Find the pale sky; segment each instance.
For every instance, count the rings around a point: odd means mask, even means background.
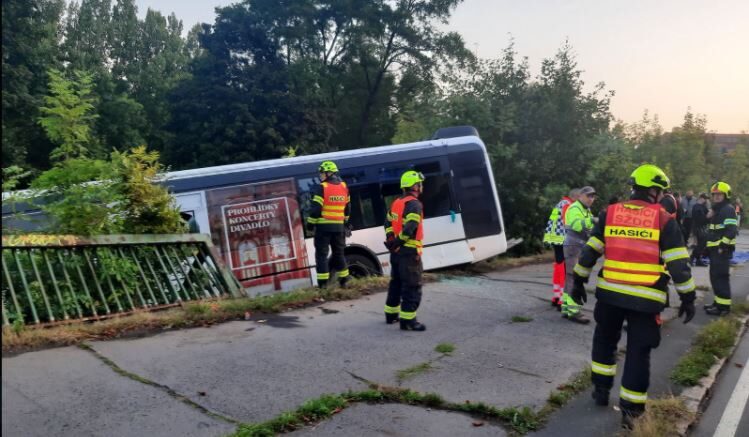
[[[583,78],[590,87],[601,81],[617,93],[612,101],[612,112],[617,119],[632,122],[639,120],[645,109],[658,116],[666,130],[680,123],[688,107],[694,112],[707,115],[709,130],[725,133],[749,132],[749,0],[465,0],[456,10],[447,28],[463,35],[468,47],[482,57],[497,57],[513,36],[519,56],[527,56],[534,76],[539,73],[541,60],[552,56],[567,37],[576,51],[579,67],[584,70]],[[229,0],[137,0],[140,16],[149,7],[165,13],[175,12],[187,29],[197,22],[214,22],[214,6],[234,3]]]

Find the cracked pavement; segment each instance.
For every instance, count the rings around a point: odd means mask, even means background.
[[[480,401],[498,407],[523,406],[542,407],[551,391],[588,365],[593,325],[581,326],[565,320],[549,305],[551,264],[521,267],[477,277],[454,277],[426,284],[419,318],[429,327],[425,333],[404,332],[383,322],[384,293],[268,316],[263,324],[256,321],[236,321],[205,328],[172,331],[137,339],[90,342],[92,348],[120,368],[164,387],[153,386],[119,374],[92,352],[75,347],[52,349],[2,359],[2,435],[44,436],[155,435],[221,436],[237,428],[231,421],[258,422],[267,420],[323,394],[367,389],[365,380],[393,386],[398,385],[397,371],[431,360],[433,369],[405,379],[400,386],[423,392],[436,392],[449,402]],[[503,435],[503,429],[490,423],[475,426],[471,417],[462,414],[396,404],[371,405],[358,403],[320,424],[296,432],[307,435]],[[438,343],[453,343],[457,349],[445,357],[433,350]],[[531,323],[512,323],[512,316],[532,316]],[[696,275],[698,284],[707,285],[705,268]],[[182,396],[216,415],[210,415],[181,400]],[[593,297],[584,310],[592,317]]]

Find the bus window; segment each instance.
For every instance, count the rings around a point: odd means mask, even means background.
[[[454,186],[456,197],[463,219],[466,237],[472,238],[500,234],[501,230],[498,207],[495,200],[490,181],[489,172],[483,150],[472,150],[450,154],[449,158],[454,177]]]
[[[425,175],[424,190],[420,197],[423,204],[425,218],[435,217],[449,215],[451,210],[451,198],[448,180],[448,176],[443,174],[435,174],[433,175]]]
[[[382,218],[375,213],[375,199],[377,196],[377,184],[364,185],[356,186],[350,188],[351,206],[350,222],[354,230],[369,228],[383,225]]]

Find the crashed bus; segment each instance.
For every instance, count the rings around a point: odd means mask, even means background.
[[[507,245],[500,204],[486,148],[473,127],[452,127],[438,130],[431,140],[412,143],[169,172],[162,182],[174,196],[181,211],[193,217],[201,233],[209,234],[224,262],[250,296],[314,285],[316,277],[313,236],[304,226],[311,204],[310,188],[319,183],[317,167],[324,160],[335,160],[350,191],[352,236],[348,238],[345,253],[351,274],[356,277],[389,273],[389,254],[383,244],[385,238],[383,225],[388,205],[400,194],[399,179],[404,171],[411,169],[424,173],[424,242],[423,263],[426,270],[477,262],[505,252]],[[3,226],[32,229],[44,221],[41,209],[29,203],[19,212],[38,219],[24,224],[3,205]]]

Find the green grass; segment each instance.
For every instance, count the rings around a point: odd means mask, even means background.
[[[425,362],[410,367],[408,368],[396,371],[396,377],[399,382],[412,378],[416,376],[427,372],[434,369],[430,362]]]
[[[451,355],[453,351],[457,348],[451,343],[440,343],[435,347],[435,351],[446,355]]]
[[[511,321],[514,323],[525,323],[533,321],[533,317],[515,315],[517,316],[512,317]]]
[[[701,378],[707,376],[711,367],[721,358],[725,357],[733,346],[742,323],[734,317],[725,317],[714,321],[705,326],[695,338],[692,347],[677,363],[671,374],[672,381],[683,386],[695,386]]]

